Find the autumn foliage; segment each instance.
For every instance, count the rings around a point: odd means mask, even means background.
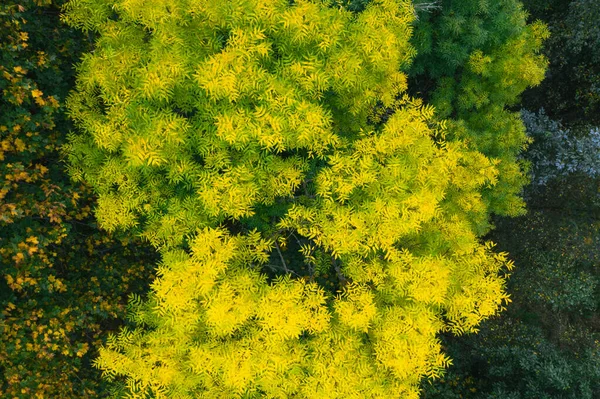
[[[60,25],[58,14],[61,2],[55,2],[7,1],[0,6],[0,109],[0,280],[0,398],[97,398],[105,387],[89,364],[106,338],[106,332],[117,327],[126,312],[126,300],[128,293],[141,291],[152,272],[153,255],[139,246],[139,241],[99,232],[92,214],[94,197],[88,185],[71,184],[58,154],[66,139],[65,130],[70,127],[60,105],[73,81],[70,66],[89,45],[79,34]]]
[[[436,110],[408,92],[407,73],[419,50],[411,41],[416,12],[410,1],[372,1],[361,12],[352,12],[330,1],[159,1],[73,0],[65,6],[64,22],[98,36],[93,52],[86,53],[77,67],[77,82],[67,101],[69,115],[78,127],[65,148],[73,180],[89,183],[99,195],[96,215],[100,226],[110,231],[128,231],[149,240],[163,256],[149,296],[132,300],[129,319],[137,325],[111,337],[95,363],[114,384],[114,396],[189,398],[202,397],[417,398],[420,378],[438,376],[449,362],[436,335],[443,330],[459,334],[477,330],[478,323],[499,311],[506,302],[505,273],[512,266],[504,253],[494,253],[492,243],[479,241],[491,212],[518,214],[523,203],[516,196],[525,180],[516,156],[527,140],[517,116],[504,113],[526,86],[538,83],[544,74],[544,59],[535,55],[545,34],[541,24],[525,29],[524,14],[513,15],[524,33],[499,45],[473,50],[465,59],[469,66],[455,89],[433,93],[434,102],[451,124],[436,116]],[[519,82],[496,80],[517,59],[526,62]],[[499,148],[475,138],[476,129],[484,129],[488,138],[502,144]],[[431,75],[447,88],[449,78]],[[487,93],[489,100],[473,101]]]
[[[537,53],[548,33],[542,23],[528,24],[519,2],[442,1],[432,9],[420,0],[362,0],[27,0],[0,5],[0,228],[0,396],[15,398],[265,398],[418,398],[420,381],[440,376],[451,361],[443,349],[438,335],[476,332],[481,322],[498,313],[509,300],[505,285],[512,262],[481,236],[491,229],[490,214],[515,215],[523,213],[522,190],[528,165],[517,158],[528,141],[517,113],[510,110],[526,87],[540,83],[547,61]]]

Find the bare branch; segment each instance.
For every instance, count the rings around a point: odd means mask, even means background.
[[[336,259],[334,258],[332,258],[332,263],[336,272],[338,278],[342,286],[344,286],[349,283],[348,279],[346,278],[342,272],[340,267]]]
[[[309,270],[310,280],[312,282],[314,281],[315,267],[315,266],[312,262],[308,261],[306,261]],[[293,231],[292,230],[288,236],[292,236],[294,238],[300,248],[304,247],[299,238],[295,235]]]
[[[421,11],[428,12],[432,12],[432,11],[441,9],[442,7],[439,0],[435,1],[415,4],[413,10],[416,20],[420,19],[419,18],[417,13]]]
[[[282,254],[278,243],[276,239],[275,241],[275,245],[281,261],[286,274],[289,274],[290,272],[290,271],[287,267],[287,265],[284,259]]]
[[[291,234],[287,237],[291,236],[294,237],[295,241],[297,242],[300,247],[302,247],[302,243],[301,243],[299,238],[292,232],[289,233]]]
[[[273,271],[276,272],[281,271],[282,267],[272,264],[266,264],[264,265]],[[294,275],[300,278],[302,278],[302,276],[294,271],[292,270],[288,270],[289,273]]]

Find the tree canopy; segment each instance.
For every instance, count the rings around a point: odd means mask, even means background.
[[[497,313],[508,300],[504,276],[513,263],[479,237],[489,229],[489,213],[519,215],[524,204],[518,195],[525,180],[517,155],[527,141],[519,116],[506,110],[526,86],[540,83],[546,63],[537,51],[547,34],[542,24],[527,25],[519,4],[509,0],[485,8],[480,1],[443,2],[441,10],[422,15],[409,0],[377,0],[351,9],[335,1],[240,0],[200,1],[73,0],[65,5],[64,22],[98,36],[94,48],[78,63],[75,89],[67,100],[68,113],[77,127],[65,149],[72,178],[92,185],[99,198],[95,213],[100,226],[110,231],[129,231],[150,241],[163,256],[149,296],[132,300],[129,319],[137,325],[111,337],[95,363],[115,385],[114,396],[165,397],[418,397],[420,378],[437,376],[449,362],[436,335],[443,330],[458,334],[475,331],[481,321]],[[480,28],[470,35],[466,21]]]
[[[90,42],[77,31],[60,24],[60,6],[65,2],[3,1],[0,8],[0,202],[0,397],[25,399],[54,397],[67,399],[96,398],[106,393],[106,384],[90,365],[101,344],[106,342],[106,333],[119,327],[126,316],[127,294],[143,292],[151,280],[157,255],[135,237],[108,233],[98,229],[92,214],[95,198],[91,187],[83,183],[72,184],[61,163],[60,148],[66,141],[66,131],[73,128],[63,110],[64,100],[73,84],[72,65],[83,51],[91,51]]]

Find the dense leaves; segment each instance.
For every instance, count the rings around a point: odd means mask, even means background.
[[[546,22],[551,33],[551,37],[546,43],[543,51],[550,61],[549,71],[542,85],[526,94],[524,104],[528,110],[545,109],[549,117],[569,125],[600,125],[600,26],[598,22],[600,18],[600,2],[593,0],[527,0],[523,2],[531,14],[531,18],[539,18]]]
[[[543,50],[550,60],[550,68],[543,84],[525,94],[522,106],[535,112],[522,110],[522,117],[533,143],[522,156],[532,163],[532,183],[525,192],[529,214],[513,220],[497,219],[498,229],[489,237],[500,242],[501,248],[508,251],[517,266],[508,284],[513,301],[501,316],[483,323],[479,334],[459,339],[448,337],[444,339],[455,365],[442,382],[424,385],[426,398],[592,398],[600,396],[600,348],[598,315],[600,278],[598,271],[599,208],[598,149],[598,115],[594,81],[598,75],[597,49],[598,45],[598,1],[543,1],[529,0],[524,3],[531,13],[531,19],[540,18],[548,23],[551,35]]]
[[[78,128],[66,147],[73,179],[90,183],[99,195],[96,213],[100,225],[112,231],[127,231],[147,237],[161,252],[162,260],[148,300],[134,299],[130,316],[138,328],[125,329],[110,339],[96,363],[115,384],[114,397],[129,395],[172,397],[417,397],[420,378],[437,376],[447,363],[436,336],[441,330],[458,334],[476,330],[481,321],[496,313],[505,301],[504,274],[512,262],[477,237],[487,230],[489,213],[518,214],[523,203],[517,196],[524,180],[516,157],[526,140],[518,114],[508,114],[504,107],[514,104],[523,88],[540,81],[546,61],[536,54],[546,33],[542,24],[527,25],[518,4],[508,1],[481,11],[468,1],[445,5],[436,13],[406,1],[384,0],[366,3],[323,1],[226,1],[222,2],[78,0],[66,4],[65,22],[98,35],[94,52],[83,55],[75,90],[68,99],[69,113]],[[447,38],[461,44],[461,32],[422,39],[426,32],[439,30],[449,12],[480,19],[497,37],[463,44],[468,53],[457,67],[440,76],[449,60],[438,55]],[[421,84],[440,112],[408,94],[405,70],[411,71],[417,93]],[[429,90],[420,77],[433,80],[440,90]],[[414,20],[421,36],[411,44]],[[451,93],[443,84],[456,81]],[[504,23],[505,34],[493,31]]]
[[[66,131],[71,127],[60,107],[73,81],[72,65],[82,51],[90,49],[87,38],[59,23],[59,8],[62,2],[6,1],[0,7],[0,109],[0,231],[0,332],[0,396],[14,398],[95,398],[104,390],[98,373],[90,368],[90,357],[94,357],[107,331],[117,327],[124,315],[127,293],[142,291],[151,275],[153,254],[144,252],[138,241],[115,237],[99,232],[91,214],[94,198],[89,188],[81,184],[71,185],[60,161],[59,148],[66,140]]]
[[[416,50],[415,60],[404,68],[409,76],[409,94],[423,98],[436,108],[436,117],[448,119],[446,140],[460,140],[493,160],[499,169],[498,182],[492,188],[482,190],[481,199],[489,213],[511,216],[523,214],[525,210],[521,192],[526,182],[527,165],[518,155],[530,143],[518,113],[513,110],[525,88],[540,84],[548,61],[539,53],[544,40],[548,38],[548,31],[545,25],[537,21],[527,24],[527,14],[518,0],[503,0],[491,2],[474,0],[448,1],[434,1],[416,0],[414,4],[414,13],[417,18],[411,42]],[[487,216],[470,214],[471,223],[478,234],[484,234],[491,229]],[[361,12],[368,1],[339,2],[353,11]]]
[[[520,2],[515,0],[502,0],[490,2],[476,0],[438,1],[439,8],[420,13],[412,41],[418,53],[409,71],[411,78],[411,90],[426,97],[435,108],[439,117],[448,118],[448,140],[460,139],[498,163],[498,184],[482,192],[482,199],[487,208],[496,214],[513,216],[524,213],[524,204],[519,194],[527,181],[523,173],[526,167],[519,161],[518,156],[528,142],[519,113],[510,111],[510,107],[518,103],[521,94],[526,88],[539,84],[543,77],[547,61],[538,53],[544,40],[549,36],[546,27],[538,22],[526,24],[526,14]],[[490,229],[486,219],[474,219],[477,231],[483,234]]]
[[[0,229],[0,397],[87,398],[134,395],[160,397],[416,397],[421,377],[440,375],[451,357],[455,366],[438,382],[422,384],[424,398],[594,398],[600,395],[598,212],[599,2],[592,0],[525,0],[525,9],[515,0],[372,1],[368,0],[278,1],[201,1],[73,0],[64,10],[71,29],[58,19],[63,0],[5,1],[0,7]],[[489,236],[518,266],[507,286],[513,300],[506,313],[488,320],[507,300],[504,277],[513,262],[480,238],[491,229],[490,214],[520,216],[515,219],[492,218],[498,228]],[[546,63],[539,50],[551,61],[547,79],[520,102],[521,91],[540,82]],[[525,188],[528,215],[521,197],[529,162],[533,186]],[[59,149],[64,146],[73,183],[64,172]],[[160,253],[143,246],[137,237],[147,239]],[[92,359],[110,383],[102,382]],[[77,129],[67,120],[65,103]],[[121,330],[106,341],[106,332]]]

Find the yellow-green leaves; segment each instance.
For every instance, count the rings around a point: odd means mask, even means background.
[[[390,307],[384,310],[382,316],[374,327],[373,335],[375,340],[374,348],[377,361],[390,371],[399,379],[408,383],[415,382],[415,376],[431,373],[435,375],[437,370],[441,369],[448,361],[445,357],[439,356],[440,345],[435,335],[443,325],[433,311],[422,305],[414,305]]]
[[[77,89],[68,100],[71,115],[99,151],[97,161],[102,164],[102,153],[120,156],[134,174],[136,169],[155,183],[152,192],[142,185],[128,187],[127,196],[143,196],[148,201],[130,212],[120,225],[131,226],[130,216],[169,217],[154,204],[166,199],[167,193],[181,190],[184,183],[186,195],[201,198],[207,216],[217,219],[224,217],[240,218],[252,215],[254,203],[270,204],[277,198],[291,197],[303,178],[307,167],[298,159],[275,160],[268,155],[291,151],[325,159],[333,149],[343,144],[342,136],[348,134],[334,125],[332,110],[322,102],[327,90],[334,95],[334,101],[361,119],[378,98],[389,104],[395,95],[406,89],[406,78],[397,68],[412,54],[408,42],[412,15],[407,3],[383,2],[355,20],[348,13],[308,1],[300,1],[291,8],[283,2],[231,1],[218,6],[212,2],[201,2],[194,6],[182,1],[170,4],[158,0],[143,8],[139,1],[107,1],[88,9],[85,1],[68,6],[66,20],[76,25],[89,12],[97,13],[93,29],[100,32],[95,53],[84,55],[79,71]],[[101,18],[107,6],[113,8],[120,18]],[[163,169],[179,171],[176,178],[162,179]],[[100,171],[86,166],[88,180]],[[88,150],[81,147],[72,147],[72,155]],[[97,190],[110,191],[97,180]],[[119,226],[118,215],[111,226]],[[215,159],[227,161],[212,164]]]
[[[158,270],[158,278],[154,281],[153,286],[156,297],[158,308],[163,315],[168,314],[173,318],[180,316],[188,317],[196,308],[195,300],[207,294],[214,286],[219,275],[226,270],[228,261],[234,257],[236,245],[232,239],[220,240],[223,233],[217,230],[204,230],[197,235],[195,241],[191,244],[192,256],[187,256],[180,249],[173,252],[166,252],[163,263]]]
[[[450,282],[449,277],[452,269],[451,260],[443,257],[413,257],[407,251],[401,255],[399,259],[391,262],[389,269],[389,274],[392,278],[394,287],[406,297],[414,299],[416,302],[428,304],[443,304],[446,300],[448,287]]]
[[[259,290],[264,283],[260,281],[260,278],[256,272],[247,271],[242,269],[236,273],[228,274],[226,279],[217,288],[207,295],[204,306],[206,309],[206,324],[211,327],[211,332],[219,336],[231,334],[252,316],[256,313],[257,302],[260,296]]]
[[[430,110],[421,111],[417,101],[400,109],[393,115],[380,133],[372,133],[354,142],[352,148],[346,151],[341,150],[329,157],[329,166],[320,170],[316,177],[316,191],[319,199],[310,206],[319,209],[312,217],[308,211],[301,212],[302,206],[294,206],[279,226],[286,228],[294,227],[332,252],[335,256],[356,253],[364,255],[379,249],[389,252],[397,240],[404,235],[419,229],[421,224],[430,220],[439,214],[440,203],[453,171],[458,166],[445,157],[445,151],[436,147],[428,134],[432,134],[427,125],[427,117]],[[304,224],[311,225],[308,230],[303,229]]]
[[[69,102],[71,115],[81,130],[67,149],[74,173],[90,182],[99,194],[98,220],[104,228],[134,227],[164,255],[147,301],[136,307],[134,320],[142,325],[132,333],[124,333],[102,351],[98,366],[125,379],[130,393],[179,398],[287,397],[318,398],[415,398],[421,376],[436,376],[447,363],[435,335],[442,330],[473,331],[481,320],[495,312],[505,296],[498,272],[505,262],[480,245],[472,226],[487,221],[487,209],[480,192],[496,184],[500,162],[475,151],[457,134],[449,144],[444,141],[446,125],[435,117],[434,108],[406,95],[407,77],[402,71],[415,54],[409,43],[414,16],[411,2],[404,0],[375,0],[359,15],[328,6],[326,1],[245,0],[152,2],[102,0],[116,11],[117,18],[93,19],[100,34],[95,54],[87,55],[79,69],[78,85]],[[86,11],[74,5],[70,20],[79,21]],[[394,111],[389,118],[373,110],[377,104]],[[473,68],[484,68],[474,55]]]
[[[313,284],[307,284],[299,280],[292,280],[287,277],[275,282],[268,290],[258,306],[257,313],[258,321],[268,340],[283,340],[291,338],[297,338],[303,331],[316,332],[324,331],[328,325],[329,313],[324,309],[325,301],[322,291]]]
[[[359,331],[368,332],[371,320],[375,317],[377,310],[373,294],[369,288],[363,285],[357,284],[352,284],[345,288],[341,297],[334,303],[335,311],[342,323]]]

